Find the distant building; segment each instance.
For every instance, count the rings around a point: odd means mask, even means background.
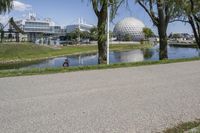
[[[86,31],[90,32],[90,28],[91,30],[94,26],[95,25],[87,24],[83,19],[79,19],[78,21],[79,22],[74,24],[68,25],[66,26],[65,29],[66,32],[69,33],[73,32],[77,30],[82,31]]]
[[[134,41],[139,41],[145,38],[143,31],[143,29],[145,26],[143,22],[137,19],[132,17],[127,17],[129,18],[126,18],[117,23],[114,28],[114,36],[118,37],[117,38],[117,40],[121,41],[126,40],[124,39],[128,36],[132,38],[130,39]]]
[[[63,41],[61,38],[66,36],[66,33],[70,33],[75,31],[77,30],[82,31],[86,31],[90,32],[91,28],[95,27],[94,26],[86,23],[83,19],[79,19],[78,23],[68,25],[64,28],[61,28],[61,26],[57,25],[49,18],[41,19],[37,18],[36,14],[34,13],[29,13],[27,17],[25,19],[21,19],[16,21],[15,22],[17,26],[20,29],[27,35],[25,36],[24,37],[21,33],[20,36],[20,40],[24,40],[33,42],[37,44],[59,44],[62,40],[62,42],[67,41],[63,39]],[[15,27],[14,29],[11,25],[8,29],[12,29],[7,32],[12,31],[13,33],[12,37],[14,37],[16,32]],[[79,36],[79,41],[81,41]]]
[[[32,13],[29,13],[28,18],[26,19],[16,21],[16,24],[27,34],[28,38],[28,40],[34,42],[39,38],[41,38],[41,36],[50,35],[55,35],[60,34],[62,33],[61,26],[56,26],[54,22],[52,20],[48,18],[49,19],[40,20],[36,18],[36,14]]]
[[[169,39],[181,42],[181,41],[194,40],[194,36],[187,33],[172,33],[169,35]]]

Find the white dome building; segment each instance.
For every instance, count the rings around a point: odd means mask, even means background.
[[[145,26],[143,22],[137,19],[132,17],[127,17],[129,18],[126,18],[117,23],[114,28],[114,35],[118,38],[116,39],[121,41],[124,40],[127,35],[131,36],[133,41],[139,41],[145,38],[144,36],[143,29]]]

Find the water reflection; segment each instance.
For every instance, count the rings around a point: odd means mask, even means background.
[[[112,55],[111,58],[112,63],[121,62],[131,62],[144,61],[144,55],[142,50],[133,50],[135,51],[120,52],[114,52],[112,53],[114,57],[112,59]]]
[[[152,60],[159,60],[159,53],[158,46],[153,47],[155,48],[147,49],[140,49],[128,51],[118,52],[110,52],[110,63],[129,62],[134,62]],[[96,53],[91,53],[89,54],[85,54],[69,56],[67,57],[69,60],[69,66],[83,66],[94,65],[98,64],[98,54]],[[168,47],[168,53],[169,59],[186,58],[190,58],[199,56],[199,51],[195,48],[182,48],[172,47]],[[60,58],[56,58],[43,61],[35,64],[29,65],[22,68],[41,68],[58,67],[62,67],[64,60],[65,62],[66,57],[58,57]]]

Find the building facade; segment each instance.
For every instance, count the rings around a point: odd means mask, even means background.
[[[84,31],[90,32],[90,31],[94,26],[95,25],[87,24],[83,19],[79,19],[78,22],[79,23],[71,24],[72,25],[67,25],[65,28],[66,33],[76,32],[74,31],[78,30],[83,32]]]
[[[33,14],[29,13],[29,15],[27,19],[20,20],[16,21],[16,23],[20,28],[21,29],[27,34],[28,38],[27,40],[30,41],[34,42],[40,38],[44,37],[45,39],[48,36],[54,36],[58,35],[62,33],[61,26],[59,26],[55,25],[55,24],[51,19],[47,19],[41,20],[37,19],[35,14]]]

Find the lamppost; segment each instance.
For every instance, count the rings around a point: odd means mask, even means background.
[[[109,53],[110,45],[110,41],[109,43],[110,38],[109,34],[110,26],[110,8],[109,8],[111,3],[108,3],[107,8],[107,65],[111,64],[110,63],[110,55],[109,57],[110,51]]]
[[[78,42],[80,46],[80,42],[81,38],[80,35],[81,23],[81,18],[79,18],[78,22],[79,20],[78,25]]]

